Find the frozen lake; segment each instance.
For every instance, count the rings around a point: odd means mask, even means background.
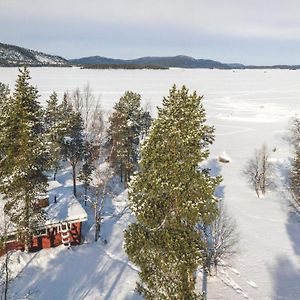
[[[282,175],[282,171],[292,151],[284,140],[290,119],[300,113],[300,71],[278,70],[206,70],[193,69],[149,70],[83,70],[76,68],[31,68],[32,83],[37,86],[41,96],[41,102],[45,101],[52,91],[56,91],[61,96],[64,92],[89,83],[95,94],[100,97],[102,107],[108,111],[127,89],[141,94],[144,104],[149,103],[154,114],[155,107],[161,104],[162,97],[168,95],[168,90],[174,83],[180,86],[185,84],[191,91],[195,90],[204,97],[204,105],[207,111],[208,122],[216,126],[216,139],[211,152],[211,162],[223,176],[224,200],[236,220],[241,238],[238,253],[230,262],[230,266],[221,270],[220,275],[209,282],[209,299],[225,300],[230,299],[286,299],[291,300],[300,299],[300,226],[289,215]],[[253,190],[248,187],[245,179],[241,175],[241,170],[255,149],[260,147],[264,143],[276,151],[271,156],[277,167],[276,180],[278,184],[276,189],[266,194],[265,198],[258,199]],[[13,87],[18,73],[17,68],[0,68],[0,82],[6,83]],[[225,165],[216,164],[215,157],[225,151],[233,162]],[[135,287],[124,287],[121,282],[114,287],[116,296],[119,290],[126,288],[131,290]]]
[[[127,90],[131,90],[141,94],[145,103],[150,103],[154,106],[160,104],[162,97],[168,94],[168,90],[174,83],[179,86],[184,84],[191,90],[196,90],[201,94],[205,96],[205,103],[209,105],[213,103],[219,105],[226,104],[226,102],[242,103],[246,102],[250,104],[247,108],[251,109],[251,104],[262,103],[270,103],[287,109],[300,107],[299,97],[300,93],[300,71],[280,70],[217,70],[195,69],[146,70],[84,70],[77,68],[31,68],[32,83],[38,87],[41,95],[41,101],[45,100],[54,91],[61,95],[67,90],[72,90],[77,87],[82,87],[89,83],[95,94],[101,98],[103,107],[107,108],[111,108],[114,102]],[[18,68],[0,68],[0,82],[6,83],[13,87],[18,73]]]

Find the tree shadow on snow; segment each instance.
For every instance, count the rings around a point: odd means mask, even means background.
[[[294,265],[293,261],[286,256],[279,257],[275,266],[270,268],[273,277],[274,295],[274,300],[291,300],[300,299],[300,268],[296,265]],[[296,255],[299,256],[300,261],[300,217],[292,213],[288,213],[288,219],[286,225],[286,230],[292,243],[293,249]]]
[[[294,300],[299,299],[300,295],[300,269],[296,268],[288,257],[282,256],[278,258],[277,263],[274,267],[270,268],[273,277],[274,285],[273,295],[272,299],[277,300]]]
[[[288,183],[288,179],[290,170],[291,162],[291,158],[287,159],[289,160],[284,161],[280,161],[276,162],[276,167],[279,179],[280,180],[282,184],[287,185]]]
[[[272,275],[273,281],[273,300],[293,300],[300,299],[300,270],[299,266],[294,264],[294,261],[287,256],[281,256],[277,258],[277,263],[269,269]],[[300,217],[293,212],[290,204],[291,196],[288,188],[289,186],[290,159],[283,161],[276,162],[277,180],[277,186],[282,209],[287,212],[286,230],[292,244],[295,255],[299,256],[300,261]],[[278,247],[280,247],[279,243]]]
[[[294,251],[297,256],[299,256],[299,261],[300,259],[300,216],[294,213],[290,212],[289,215],[288,220],[286,225],[286,229],[292,243]],[[300,299],[300,295],[299,293],[299,297]]]
[[[73,247],[69,250],[65,248],[46,250],[40,252],[45,259],[45,251],[49,251],[49,253],[53,258],[47,258],[47,265],[43,267],[38,267],[38,262],[33,261],[30,265],[26,266],[19,277],[14,283],[14,290],[18,290],[22,294],[29,290],[39,291],[35,299],[51,300],[56,299],[84,299],[88,298],[95,299],[123,299],[118,293],[128,290],[127,294],[131,295],[127,300],[140,299],[137,294],[133,293],[135,276],[132,275],[133,270],[128,266],[127,262],[111,257],[99,243],[92,243],[94,244],[84,245]],[[129,277],[132,282],[128,283]],[[39,261],[43,258],[37,257]]]
[[[276,187],[276,189],[280,197],[279,197],[282,210],[287,212],[288,215],[291,210],[291,195],[289,191],[289,178],[290,166],[290,162],[291,161],[288,160],[281,162],[276,162],[275,167],[277,172],[274,181],[274,187]]]
[[[209,169],[209,171],[210,175],[214,177],[222,175],[221,172],[222,169],[221,166],[220,162],[216,159],[209,159],[202,167]],[[221,184],[219,185],[218,185],[215,191],[215,196],[222,199],[223,197],[224,199],[225,191],[225,186]]]

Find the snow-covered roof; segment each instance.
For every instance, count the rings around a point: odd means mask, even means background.
[[[87,214],[77,199],[73,194],[69,187],[65,187],[56,181],[50,181],[48,189],[49,199],[49,206],[45,208],[47,214],[47,218],[46,225],[58,223],[64,221],[72,222],[73,221],[87,221]],[[56,204],[54,200],[56,196]]]
[[[74,196],[70,187],[66,187],[61,184],[57,181],[49,181],[48,184],[49,206],[45,207],[44,209],[46,213],[46,221],[45,223],[46,227],[50,227],[61,222],[66,221],[71,223],[76,222],[82,222],[87,220],[87,214],[86,212],[75,196]],[[6,201],[0,196],[0,215],[0,234],[4,229],[5,220],[4,207]],[[9,224],[8,228],[8,232],[13,232],[14,228],[12,224]]]

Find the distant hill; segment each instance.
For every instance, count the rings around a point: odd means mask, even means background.
[[[24,65],[31,66],[66,66],[70,63],[65,59],[59,56],[51,55],[36,51],[12,45],[0,43],[0,66],[20,66]]]
[[[118,64],[112,63],[114,64],[86,64],[81,66],[82,69],[133,69],[144,69],[163,70],[168,69],[170,68],[154,65],[146,65],[138,64],[140,65],[132,64]]]
[[[84,57],[82,58],[69,60],[69,62],[79,65],[132,65],[155,66],[165,68],[175,67],[182,68],[209,68],[228,69],[232,68],[228,65],[217,61],[212,60],[200,59],[196,59],[192,57],[181,55],[177,56],[169,57],[143,57],[135,59],[128,60],[108,58],[99,56]]]
[[[217,61],[206,59],[196,59],[190,56],[180,55],[168,57],[160,57],[150,56],[127,60],[123,59],[117,59],[98,56],[83,57],[81,58],[68,60],[60,56],[47,54],[42,52],[36,51],[13,45],[0,43],[0,66],[12,66],[12,67],[25,65],[30,66],[59,66],[64,67],[66,66],[77,65],[83,68],[104,69],[157,69],[166,69],[174,67],[181,68],[195,68],[218,69],[287,69],[296,70],[300,69],[300,65],[282,65],[264,66],[246,65],[238,63],[224,63]]]
[[[244,69],[245,67],[245,65],[238,63],[227,63],[227,64],[230,68],[237,69]]]
[[[69,63],[81,66],[84,68],[91,68],[91,64],[95,69],[100,68],[98,69],[114,68],[114,65],[117,65],[125,69],[130,65],[135,66],[142,66],[151,68],[155,67],[162,68],[169,68],[173,67],[182,68],[196,68],[219,69],[285,69],[296,70],[300,69],[300,65],[268,65],[270,66],[262,65],[246,65],[239,63],[224,63],[217,61],[205,59],[195,59],[195,58],[183,55],[177,55],[179,56],[165,57],[154,57],[150,56],[127,60],[121,59],[116,59],[99,56],[84,57],[76,59],[70,59]]]

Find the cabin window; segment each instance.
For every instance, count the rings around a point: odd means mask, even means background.
[[[6,238],[6,242],[9,242],[17,240],[17,236],[15,235],[8,235]]]
[[[35,236],[38,236],[36,237],[41,236],[47,235],[47,231],[46,228],[42,228],[38,230],[37,231],[37,232]]]

